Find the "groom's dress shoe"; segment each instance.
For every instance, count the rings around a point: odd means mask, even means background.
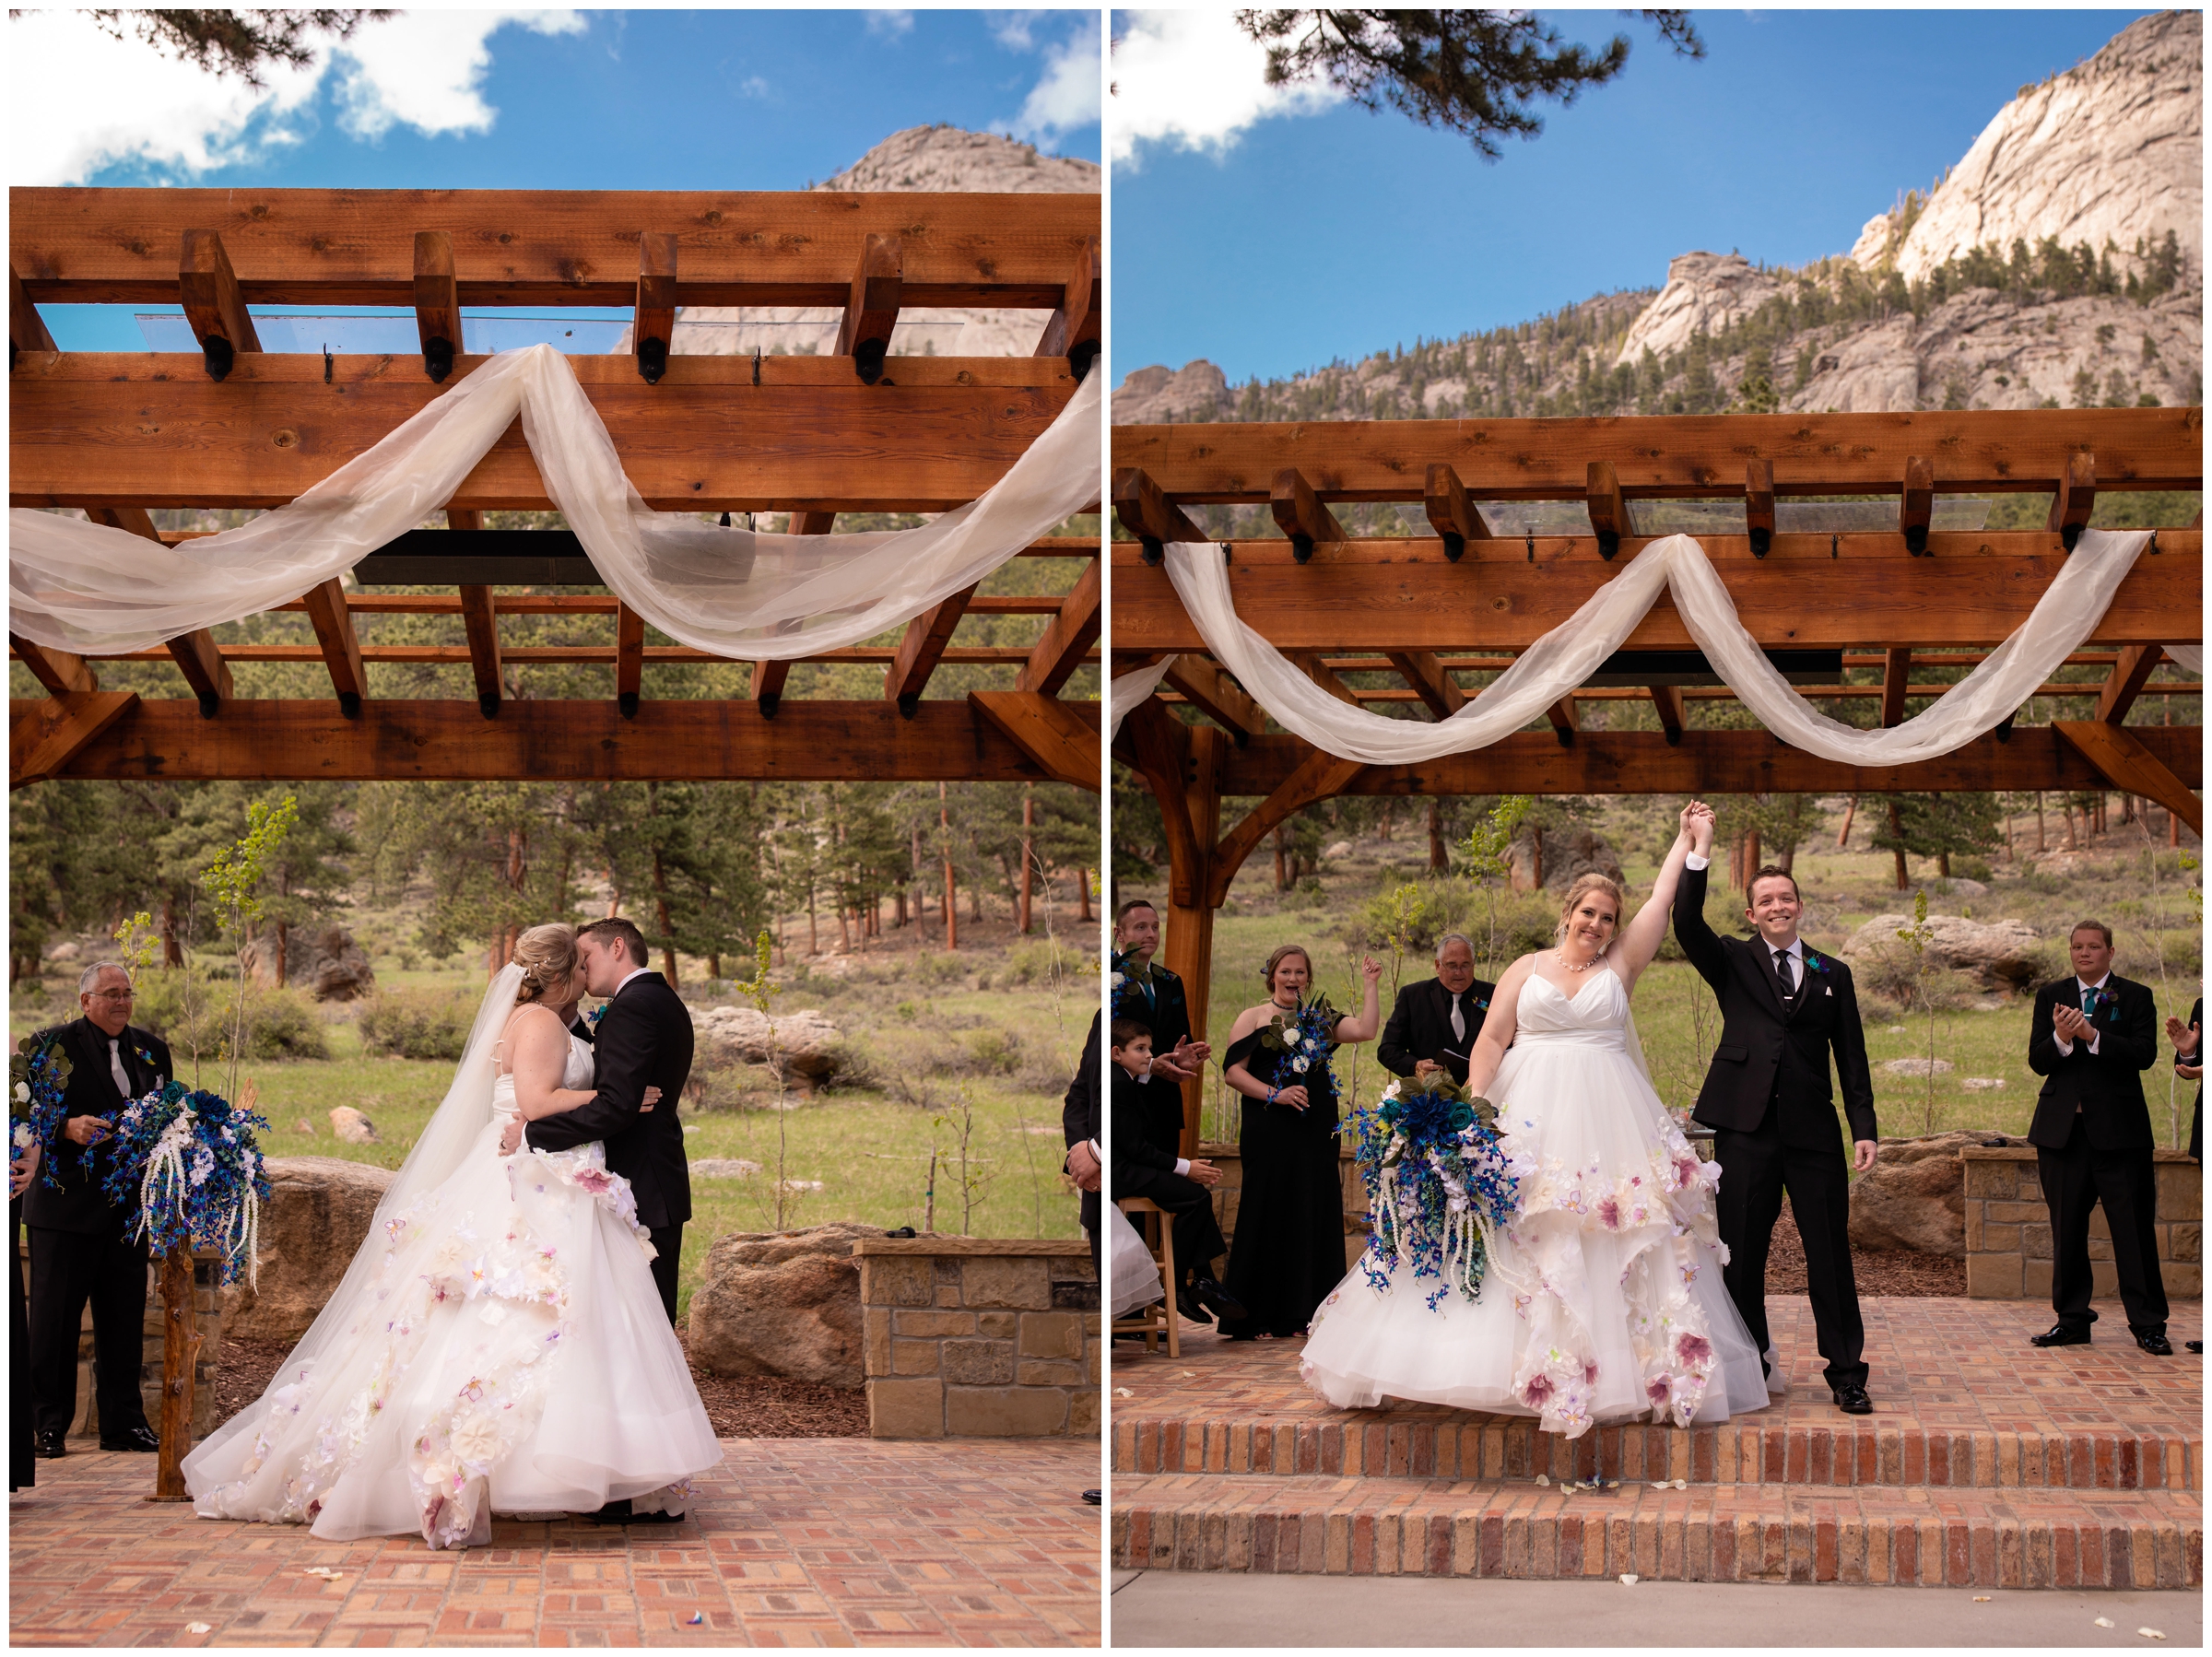
[[[1202,1309],[1191,1290],[1186,1288],[1178,1292],[1176,1299],[1176,1310],[1184,1322],[1209,1327],[1214,1320]]]
[[[1192,1293],[1195,1299],[1222,1321],[1241,1321],[1249,1315],[1246,1308],[1212,1279],[1201,1276],[1193,1281]]]
[[[2165,1357],[2172,1356],[2172,1346],[2163,1332],[2136,1332],[2135,1336],[2136,1342],[2140,1348],[2153,1356]]]
[[[1841,1412],[1853,1415],[1870,1415],[1874,1407],[1866,1389],[1862,1385],[1848,1385],[1831,1390],[1832,1402]]]
[[[149,1427],[134,1427],[117,1438],[101,1437],[100,1447],[102,1451],[143,1452],[158,1452],[160,1448],[160,1439]]]
[[[588,1522],[622,1525],[683,1522],[688,1516],[658,1511],[643,1513],[633,1512],[631,1499],[623,1498],[606,1504],[603,1508],[585,1517]]]
[[[35,1434],[35,1451],[37,1457],[44,1459],[57,1459],[67,1455],[65,1432],[58,1430],[41,1430]]]
[[[2042,1334],[2030,1337],[2030,1345],[2039,1347],[2049,1347],[2091,1344],[2091,1336],[2088,1331],[2071,1331],[2060,1324]]]

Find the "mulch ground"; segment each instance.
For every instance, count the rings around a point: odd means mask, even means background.
[[[869,1435],[865,1393],[782,1378],[736,1378],[711,1375],[693,1366],[692,1376],[717,1438],[768,1439],[865,1438]],[[216,1386],[218,1423],[229,1418],[262,1395],[291,1348],[281,1343],[228,1339],[222,1345]]]
[[[1852,1251],[1853,1275],[1857,1294],[1863,1299],[1963,1297],[1966,1293],[1965,1262],[1911,1251],[1871,1251],[1854,1247]],[[1801,1238],[1786,1201],[1773,1230],[1766,1280],[1768,1294],[1806,1294],[1808,1284]]]

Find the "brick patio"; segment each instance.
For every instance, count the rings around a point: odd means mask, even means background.
[[[1101,1625],[1100,1513],[1079,1499],[1100,1479],[1096,1443],[883,1443],[850,1439],[725,1440],[726,1463],[706,1480],[691,1522],[622,1530],[575,1523],[497,1521],[489,1548],[433,1554],[415,1537],[325,1544],[300,1528],[197,1520],[188,1507],[148,1505],[152,1458],[97,1451],[39,1463],[39,1486],[10,1499],[9,1632],[15,1645],[451,1645],[1097,1646]],[[335,1582],[307,1572],[317,1566],[341,1572]]]

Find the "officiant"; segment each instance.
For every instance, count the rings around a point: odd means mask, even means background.
[[[1440,938],[1434,956],[1436,977],[1406,984],[1399,991],[1378,1046],[1378,1057],[1385,1069],[1404,1078],[1422,1077],[1439,1069],[1446,1071],[1456,1085],[1465,1086],[1468,1071],[1468,1057],[1481,1030],[1495,986],[1476,977],[1471,941],[1455,932]]]

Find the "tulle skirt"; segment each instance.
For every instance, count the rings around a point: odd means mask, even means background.
[[[1618,1039],[1524,1037],[1509,1052],[1490,1090],[1502,1142],[1520,1181],[1520,1213],[1488,1237],[1489,1263],[1476,1302],[1452,1290],[1430,1305],[1439,1282],[1393,1263],[1381,1288],[1357,1265],[1317,1311],[1300,1365],[1307,1383],[1338,1407],[1370,1407],[1388,1396],[1494,1413],[1538,1416],[1546,1429],[1577,1437],[1595,1421],[1718,1421],[1770,1404],[1759,1357],[1724,1285],[1712,1197],[1719,1169],[1700,1161]]]
[[[637,1224],[628,1182],[606,1170],[602,1146],[500,1158],[496,1121],[453,1176],[363,1245],[383,1258],[353,1325],[315,1358],[294,1354],[265,1393],[185,1460],[183,1473],[201,1516],[310,1523],[316,1536],[335,1540],[419,1531],[433,1547],[488,1542],[490,1512],[588,1511],[624,1498],[638,1510],[684,1511],[690,1477],[721,1463],[720,1451],[650,1273],[651,1245]]]

